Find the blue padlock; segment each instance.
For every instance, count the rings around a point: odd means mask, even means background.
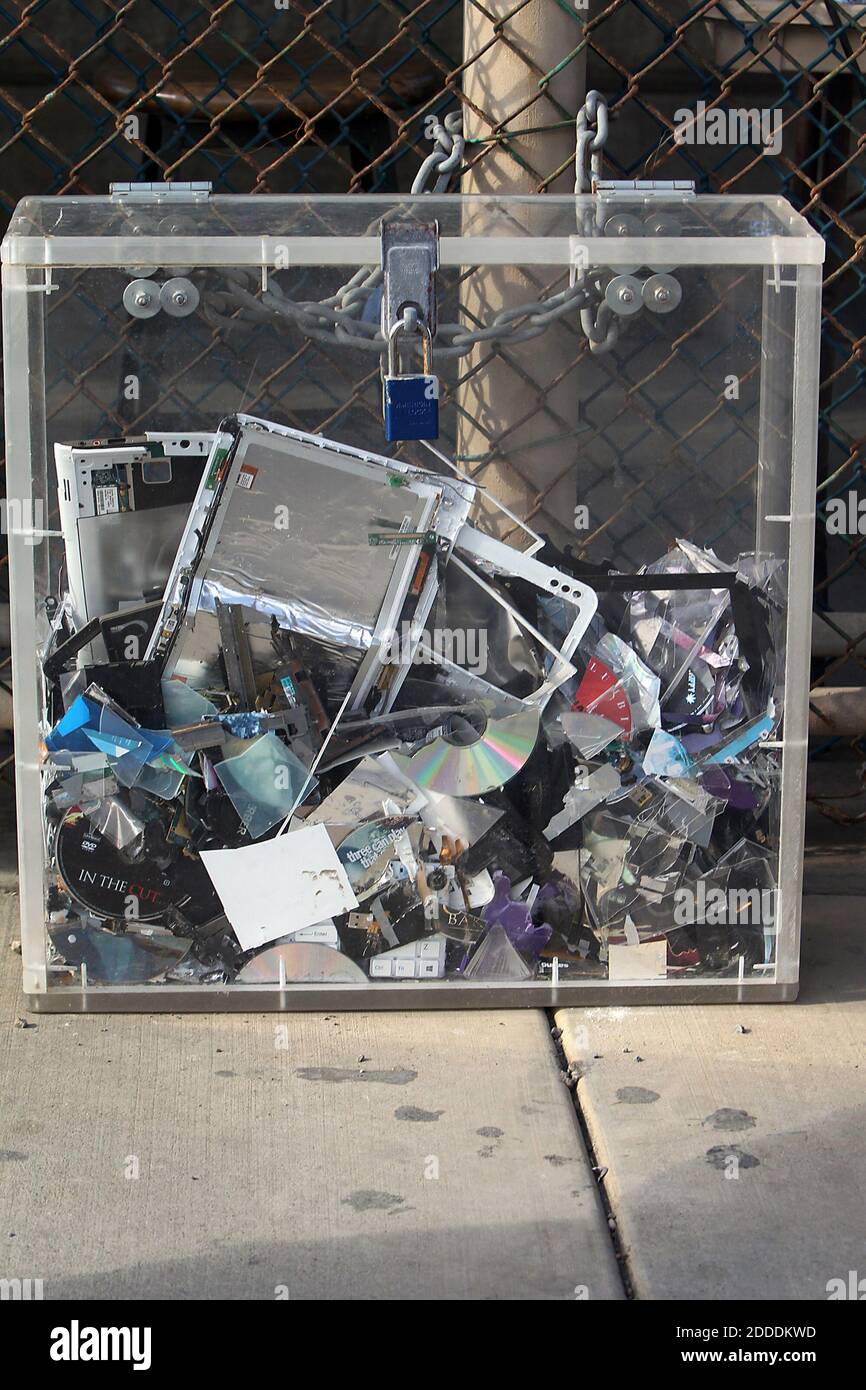
[[[439,431],[438,407],[439,395],[439,380],[429,371],[432,348],[430,331],[423,325],[418,325],[422,340],[422,374],[402,374],[398,372],[397,335],[405,330],[402,321],[398,321],[389,333],[388,356],[388,369],[383,381],[383,411],[386,440],[393,442],[438,438]]]

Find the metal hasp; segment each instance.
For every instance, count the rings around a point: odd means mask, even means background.
[[[381,232],[381,263],[384,279],[382,307],[382,330],[386,343],[395,324],[404,320],[407,310],[412,311],[420,324],[425,325],[431,336],[435,337],[437,325],[436,316],[435,273],[439,267],[438,224],[402,221],[384,222]]]
[[[696,195],[694,180],[604,180],[598,179],[595,184],[593,191],[606,202],[618,199],[634,202],[636,195],[644,198],[659,197],[669,201],[675,198],[681,198],[683,202],[693,199]]]
[[[387,368],[383,378],[383,415],[386,437],[390,442],[438,438],[438,381],[431,371],[432,346],[437,328],[435,274],[439,264],[438,223],[395,221],[383,224],[381,235],[381,262],[383,274],[382,333],[388,348]],[[405,374],[400,371],[398,337],[405,339],[417,338],[422,357],[422,372]]]

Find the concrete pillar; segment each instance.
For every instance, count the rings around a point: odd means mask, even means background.
[[[467,0],[464,11],[464,56],[469,65],[464,72],[464,132],[468,139],[490,135],[498,123],[506,123],[509,133],[527,131],[499,146],[467,145],[466,156],[471,166],[462,179],[462,194],[532,194],[563,163],[566,170],[547,186],[551,192],[573,192],[574,125],[533,133],[536,127],[549,126],[576,115],[585,95],[585,54],[576,57],[541,90],[538,81],[580,43],[583,31],[577,21],[590,15],[575,7],[574,17],[552,0],[533,0],[506,22],[498,37],[495,28],[514,9],[509,0],[488,0],[484,13]],[[576,478],[572,472],[536,510],[536,498],[566,467],[577,462],[577,439],[570,435],[579,420],[575,369],[558,379],[580,349],[577,312],[569,327],[555,323],[541,337],[491,356],[491,348],[480,344],[461,364],[461,376],[468,377],[459,389],[458,454],[465,466],[522,517],[560,542],[571,538]],[[466,317],[487,323],[504,308],[536,299],[551,286],[552,274],[509,267],[481,269],[464,281],[462,296]],[[528,234],[543,218],[528,208],[520,216]],[[488,463],[490,438],[514,425]],[[507,535],[511,524],[495,520],[497,534]],[[534,449],[538,441],[559,435],[566,437]]]

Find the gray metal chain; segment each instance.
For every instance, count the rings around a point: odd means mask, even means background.
[[[244,322],[272,322],[275,316],[291,319],[313,340],[346,345],[382,356],[388,349],[375,311],[384,273],[379,266],[363,266],[327,300],[302,302],[289,299],[272,276],[264,290],[257,293],[257,276],[243,271],[226,271],[222,277],[222,287],[227,280],[232,287],[210,290],[202,305],[205,318],[212,326],[233,328]],[[592,352],[608,351],[618,339],[619,324],[604,300],[598,274],[583,270],[576,273],[573,283],[558,293],[502,311],[485,328],[469,329],[458,323],[439,323],[433,348],[440,359],[466,356],[476,345],[526,342],[543,334],[554,321],[576,311]],[[436,146],[423,163],[412,185],[412,194],[443,193],[463,159],[462,112],[449,113],[442,122],[431,123],[428,134]],[[607,105],[599,92],[590,92],[577,118],[575,192],[583,192],[587,177],[597,178],[608,128]],[[435,174],[433,189],[427,188]]]
[[[437,176],[432,192],[437,193],[446,192],[452,174],[462,162],[465,145],[462,129],[462,112],[458,110],[445,116],[444,123],[434,119],[429,123],[426,136],[434,141],[435,148],[422,164],[411,187],[411,193],[415,195],[427,192],[430,180],[435,171]]]
[[[602,171],[602,152],[608,136],[609,124],[608,106],[603,96],[596,90],[590,90],[576,118],[575,180],[574,195],[594,194]],[[610,351],[619,339],[621,323],[606,302],[600,288],[595,303],[582,308],[580,315],[581,326],[592,352],[597,354]],[[600,235],[602,230],[599,204],[594,197],[592,207],[586,212],[581,212],[584,222],[583,231],[585,235]],[[576,273],[575,285],[585,285],[589,277],[587,270]]]
[[[576,195],[595,191],[595,184],[601,173],[601,153],[607,139],[609,127],[608,106],[603,96],[596,90],[590,90],[576,118],[575,178],[574,191]]]

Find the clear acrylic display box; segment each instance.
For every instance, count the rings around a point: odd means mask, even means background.
[[[104,197],[31,198],[19,204],[2,248],[16,763],[24,991],[35,1010],[393,1008],[792,999],[797,995],[807,734],[822,240],[782,198],[710,197],[637,185],[580,197],[219,197],[204,187],[131,186]],[[382,417],[382,225],[410,250],[389,272],[410,304],[430,292],[412,257],[412,227],[434,228],[439,438],[388,444]],[[404,338],[395,370],[419,374],[421,357]]]

